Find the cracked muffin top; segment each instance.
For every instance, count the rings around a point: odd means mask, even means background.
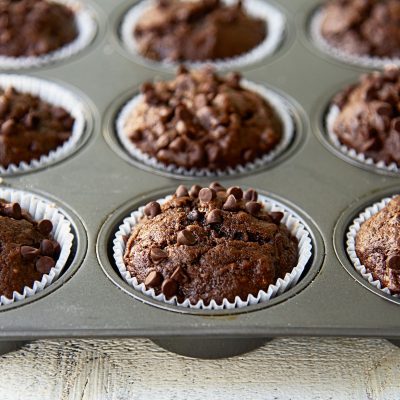
[[[250,189],[244,192],[238,187],[225,188],[215,182],[208,187],[193,186],[189,189],[182,185],[178,187],[174,195],[162,205],[153,201],[146,205],[143,218],[133,229],[127,242],[124,260],[127,270],[148,288],[153,288],[157,294],[163,293],[167,299],[175,296],[181,302],[188,298],[193,305],[202,299],[206,305],[213,299],[219,304],[225,299],[233,303],[236,295],[245,301],[249,294],[256,296],[260,290],[266,290],[270,284],[275,284],[278,278],[282,278],[296,266],[298,258],[298,241],[281,222],[284,215],[280,212],[266,212],[262,203],[257,201],[257,191]]]

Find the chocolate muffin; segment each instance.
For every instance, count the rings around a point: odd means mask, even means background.
[[[267,34],[267,27],[265,21],[247,15],[243,9],[241,0],[234,5],[225,5],[221,0],[201,0],[195,1],[173,0],[159,0],[156,6],[145,12],[134,28],[134,36],[138,45],[139,52],[146,57],[155,60],[186,61],[198,61],[224,59],[238,56],[251,50],[262,42]]]
[[[393,58],[400,57],[400,2],[397,0],[329,0],[323,8],[322,17],[321,34],[329,44],[349,54],[355,55]]]
[[[400,294],[400,196],[397,196],[384,208],[361,225],[356,237],[356,253],[361,262],[369,272],[373,275],[374,279],[379,280],[383,286],[389,289],[393,294]]]
[[[9,86],[6,90],[0,89],[0,165],[6,168],[11,164],[18,164],[23,161],[28,163],[33,160],[39,159],[42,155],[47,155],[52,150],[56,149],[69,139],[72,134],[74,120],[68,112],[62,108],[54,106],[33,95],[26,93],[21,93]]]
[[[400,166],[400,70],[395,67],[390,67],[381,72],[376,72],[362,76],[358,83],[347,88],[334,98],[334,103],[339,107],[340,112],[333,125],[333,130],[341,143],[372,159],[376,162],[382,161],[388,164],[393,162]]]
[[[143,98],[136,106],[125,122],[124,131],[136,148],[167,165],[173,165],[189,169],[194,167],[214,170],[243,165],[270,152],[282,139],[282,123],[273,109],[261,95],[244,88],[240,85],[241,76],[233,72],[224,77],[217,76],[212,69],[206,68],[189,72],[181,67],[174,80],[143,84],[141,89]]]
[[[21,209],[20,203],[10,203],[0,198],[0,296],[5,296],[11,299],[14,291],[21,293],[23,292],[24,287],[32,287],[35,281],[41,281],[43,274],[48,274],[55,265],[60,252],[60,246],[50,235],[53,227],[50,220],[34,221],[31,215],[26,211]]]
[[[43,0],[2,0],[0,3],[0,55],[12,57],[34,56],[38,56],[46,54],[58,49],[72,42],[78,35],[74,12],[66,6],[55,2]]]
[[[260,290],[267,290],[268,286],[292,271],[298,261],[298,241],[281,222],[284,215],[280,212],[267,212],[257,200],[257,192],[251,189],[244,192],[238,187],[223,188],[219,183],[213,183],[208,187],[193,186],[189,191],[184,185],[178,187],[173,197],[162,205],[154,201],[146,205],[144,209],[145,216],[133,229],[127,242],[124,259],[127,270],[148,288],[153,288],[157,294],[163,293],[167,299],[176,296],[179,302],[189,299],[193,305],[202,299],[207,306],[213,299],[220,305],[224,298],[233,303],[237,295],[244,301],[250,293],[256,297]]]

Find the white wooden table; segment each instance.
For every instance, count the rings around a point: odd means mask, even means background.
[[[400,349],[384,340],[362,339],[280,338],[269,343],[260,349],[242,356],[221,360],[197,360],[175,355],[163,350],[146,339],[116,340],[96,340],[38,341],[24,347],[19,351],[0,357],[0,400],[117,400],[150,399],[154,400],[207,399],[251,400],[344,399],[369,399],[400,400]]]

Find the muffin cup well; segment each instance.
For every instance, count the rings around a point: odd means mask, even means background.
[[[184,64],[192,68],[197,68],[205,64],[211,65],[218,69],[230,69],[243,67],[258,62],[266,57],[270,56],[276,51],[283,40],[285,32],[286,20],[285,16],[276,8],[272,5],[259,0],[246,0],[243,4],[244,9],[248,15],[264,20],[267,25],[267,36],[260,44],[248,52],[238,56],[224,59],[197,61],[184,61]],[[142,59],[147,63],[156,67],[174,68],[183,62],[158,61],[147,58],[139,53],[137,44],[133,34],[135,26],[142,16],[144,12],[151,8],[156,4],[154,0],[144,0],[130,9],[126,14],[122,22],[120,32],[121,38],[124,45],[127,50],[134,55]],[[236,4],[237,0],[223,0],[226,5]]]
[[[341,152],[348,157],[352,159],[362,163],[368,166],[372,166],[380,170],[392,172],[399,172],[399,168],[396,163],[387,164],[383,161],[376,162],[371,158],[362,153],[358,153],[355,149],[352,149],[345,145],[340,142],[338,137],[334,131],[334,123],[340,112],[340,108],[333,104],[329,109],[326,117],[325,124],[328,136],[329,141]]]
[[[73,0],[52,0],[52,1],[63,4],[73,10],[75,14],[75,21],[77,26],[78,34],[76,38],[71,42],[47,54],[36,56],[29,56],[13,57],[0,55],[0,69],[21,69],[34,67],[38,67],[58,61],[66,59],[78,53],[90,44],[96,35],[97,27],[94,17],[84,4],[79,1]]]
[[[74,238],[69,220],[58,210],[54,204],[37,197],[33,194],[19,190],[7,188],[0,188],[0,198],[10,202],[18,202],[23,210],[29,211],[35,221],[43,219],[47,219],[51,221],[53,225],[53,229],[50,235],[61,245],[61,251],[55,266],[51,269],[49,273],[43,275],[41,281],[35,281],[32,287],[24,287],[22,293],[14,291],[12,298],[8,298],[4,295],[0,297],[0,306],[16,302],[32,296],[37,293],[42,291],[58,278],[65,266],[70,255]]]
[[[123,221],[115,235],[113,242],[113,256],[117,267],[122,277],[130,286],[144,294],[154,299],[165,303],[189,308],[209,310],[241,308],[260,303],[265,303],[296,285],[312,255],[313,250],[311,236],[307,229],[300,219],[288,209],[268,198],[259,194],[259,200],[268,212],[275,211],[279,211],[284,213],[284,217],[281,222],[287,226],[291,234],[298,239],[298,260],[297,264],[290,273],[287,273],[283,279],[279,278],[275,284],[271,284],[266,290],[260,290],[257,296],[249,294],[246,300],[242,300],[238,295],[233,303],[224,298],[222,304],[218,304],[213,299],[208,306],[201,300],[194,305],[187,299],[180,304],[176,296],[167,300],[162,293],[157,295],[153,289],[146,289],[144,283],[139,283],[137,279],[127,270],[123,259],[126,246],[125,238],[130,235],[133,228],[141,219],[144,215],[144,206],[133,212],[126,218]],[[162,204],[169,200],[173,196],[168,196],[156,201]]]
[[[332,45],[325,39],[321,33],[321,29],[323,14],[322,10],[317,10],[312,18],[310,26],[310,34],[311,38],[318,48],[321,51],[345,63],[371,68],[378,68],[380,69],[389,64],[394,64],[400,67],[400,58],[380,57],[353,55],[340,49]]]
[[[354,219],[347,232],[346,251],[353,265],[360,275],[373,286],[394,297],[399,298],[400,295],[394,294],[387,288],[382,286],[381,282],[373,277],[372,273],[367,270],[358,257],[355,250],[356,240],[356,236],[360,229],[361,225],[388,205],[388,204],[395,196],[383,198],[380,202],[374,203],[358,215],[356,219]]]
[[[159,170],[178,175],[197,177],[216,177],[233,176],[239,174],[251,172],[263,166],[267,165],[283,153],[289,146],[294,138],[295,130],[294,122],[289,108],[284,99],[272,90],[265,87],[246,80],[242,80],[241,86],[262,96],[271,106],[278,116],[283,126],[283,133],[281,141],[269,152],[263,156],[243,165],[239,165],[235,167],[229,167],[224,170],[219,169],[214,171],[204,168],[194,168],[188,169],[183,167],[179,167],[173,164],[167,165],[159,161],[155,158],[141,151],[127,136],[125,130],[125,124],[132,111],[142,99],[142,95],[136,96],[124,105],[116,120],[116,133],[119,140],[130,156],[142,162],[146,165]]]
[[[5,75],[0,75],[0,87],[4,89],[11,86],[21,93],[29,93],[54,106],[62,107],[75,119],[70,138],[59,147],[42,156],[38,159],[31,160],[30,162],[22,162],[18,164],[11,164],[6,168],[0,165],[0,174],[9,175],[16,173],[28,172],[48,165],[61,159],[70,154],[80,141],[84,133],[86,123],[83,103],[71,92],[57,84],[47,81],[27,76],[15,75]]]

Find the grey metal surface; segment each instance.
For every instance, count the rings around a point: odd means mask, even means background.
[[[334,236],[335,227],[346,209],[355,204],[363,205],[382,191],[395,192],[399,186],[398,177],[380,174],[351,165],[338,157],[324,145],[319,122],[330,95],[349,81],[354,81],[365,69],[345,65],[319,53],[308,41],[306,33],[307,19],[317,2],[313,0],[283,0],[279,2],[287,17],[290,27],[286,40],[277,55],[243,71],[247,79],[266,83],[293,98],[303,125],[301,137],[291,153],[272,168],[248,175],[225,179],[223,183],[250,186],[264,192],[271,193],[296,207],[312,228],[317,251],[309,273],[294,291],[276,299],[270,306],[251,307],[238,313],[186,313],[169,311],[146,303],[140,297],[134,298],[113,269],[108,259],[103,235],[110,232],[110,221],[116,222],[121,212],[144,201],[154,193],[175,187],[183,181],[129,164],[109,144],[110,116],[126,93],[133,92],[144,80],[173,76],[168,72],[149,68],[127,56],[116,42],[115,31],[122,12],[133,1],[124,1],[117,6],[109,0],[87,2],[95,11],[99,24],[99,32],[92,46],[82,54],[70,60],[44,68],[31,70],[25,73],[68,84],[84,92],[93,115],[93,128],[89,138],[75,154],[62,162],[40,171],[5,179],[5,183],[13,187],[41,192],[66,207],[82,221],[81,237],[87,237],[87,252],[81,264],[77,259],[65,274],[69,278],[58,281],[40,295],[11,307],[0,307],[0,339],[25,340],[48,337],[117,337],[144,336],[159,340],[172,337],[243,338],[262,338],[283,335],[326,335],[400,338],[400,318],[399,305],[367,289],[354,274],[345,258],[346,270],[337,257],[333,241],[341,254],[342,241]],[[107,219],[107,223],[98,242],[98,235]],[[336,234],[343,234],[343,227],[336,227]],[[104,268],[99,265],[96,248]]]

